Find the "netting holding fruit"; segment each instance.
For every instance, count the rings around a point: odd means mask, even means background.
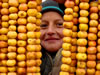
[[[40,58],[41,58],[42,54],[41,52],[40,39],[40,27],[42,14],[40,12],[42,8],[41,6],[42,0],[0,0],[0,75],[41,75],[40,72],[40,66],[42,62]]]

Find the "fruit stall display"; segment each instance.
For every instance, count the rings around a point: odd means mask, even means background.
[[[42,8],[41,5],[42,0],[0,0],[0,75],[41,75],[40,72],[40,66],[42,62],[41,59],[42,55],[41,51],[40,38],[40,27],[42,14],[40,13]],[[61,53],[62,55],[62,61],[61,70],[59,74],[60,75],[99,75],[100,73],[100,26],[99,22],[100,14],[100,0],[66,0],[64,4],[66,8],[64,12],[65,14],[63,18],[64,18],[64,21],[63,26],[64,26],[63,35],[64,35],[62,47],[63,49]]]
[[[100,13],[100,0],[70,0],[66,0],[64,4],[66,8],[64,12],[65,13],[64,17],[64,21],[63,26],[64,26],[63,35],[64,35],[62,47],[63,48],[62,53],[62,61],[61,70],[59,74],[62,75],[99,75],[100,73],[100,26],[99,21],[100,21],[99,17]]]
[[[42,62],[40,58],[41,58],[42,54],[41,52],[40,37],[40,27],[42,14],[40,12],[42,8],[41,4],[42,0],[0,0],[0,75],[40,75],[40,66]]]

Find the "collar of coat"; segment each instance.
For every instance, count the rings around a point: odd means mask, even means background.
[[[54,62],[53,64],[53,60],[50,54],[43,49],[42,50],[42,63],[41,68],[42,74],[40,75],[59,75],[60,69],[61,63],[62,65],[61,60],[62,56],[61,53],[62,49],[63,48],[59,49],[55,56],[54,61]],[[55,73],[55,71],[56,71],[56,72]]]

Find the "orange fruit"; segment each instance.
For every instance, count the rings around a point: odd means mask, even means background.
[[[26,26],[18,26],[18,32],[23,33],[27,32],[26,31]]]
[[[71,53],[71,59],[73,60],[74,59],[75,61],[76,57],[76,53]]]
[[[97,40],[98,45],[100,45],[100,39]]]
[[[76,46],[71,46],[71,52],[76,52],[77,48]]]
[[[64,4],[66,8],[70,8],[74,7],[74,2],[72,1],[68,1],[70,0],[64,2],[66,3]]]
[[[25,74],[26,73],[26,69],[24,68],[20,68],[22,67],[18,68],[20,67],[17,68],[17,73],[20,74]]]
[[[78,18],[73,18],[73,22],[74,24],[78,24]]]
[[[77,61],[76,60],[72,60],[72,61],[70,65],[71,67],[75,67],[77,63]]]
[[[97,59],[100,60],[100,53],[97,53]]]
[[[92,27],[96,27],[97,25],[99,30],[99,28],[98,21],[96,20],[90,20],[89,25]]]
[[[78,68],[77,70],[76,68],[76,75],[85,75],[86,73],[85,69]]]
[[[88,47],[87,49],[87,53],[91,54],[95,54],[97,51],[96,47]]]
[[[96,45],[96,41],[88,41],[88,46],[92,46],[95,47]]]
[[[100,71],[97,70],[95,74],[95,75],[99,75],[100,73]]]
[[[88,60],[93,61],[97,60],[96,59],[96,55],[94,54],[88,54]]]
[[[100,45],[97,46],[97,51],[100,52]]]
[[[95,69],[93,68],[88,68],[87,70],[87,74],[90,75],[95,75]]]
[[[98,18],[98,14],[97,13],[94,13],[90,14],[90,19],[95,20],[99,19]]]
[[[61,70],[64,71],[69,71],[70,70],[70,66],[66,64],[62,64],[61,66]]]
[[[64,13],[68,15],[73,14],[73,9],[71,8],[66,8],[64,12],[66,12]]]
[[[3,8],[2,10],[1,8],[1,14],[4,15],[8,15],[9,14],[9,10],[7,8]]]
[[[79,7],[78,6],[74,6],[73,9],[74,12],[78,12],[79,11]]]
[[[77,45],[82,46],[86,46],[87,44],[87,40],[85,39],[78,39],[77,41]]]
[[[98,11],[98,7],[91,7],[90,10],[91,13],[97,13]]]
[[[82,9],[85,10],[89,9],[89,3],[85,2],[81,2],[79,6],[81,10]]]
[[[87,17],[89,14],[90,13],[86,10],[80,10],[80,16],[83,17]]]
[[[73,19],[73,15],[64,15],[64,20],[67,21],[72,21]]]
[[[86,47],[77,46],[79,47],[77,48],[79,53],[85,53],[86,51]]]
[[[89,32],[92,33],[97,33],[98,29],[97,31],[97,27],[89,27]]]
[[[97,35],[93,33],[89,33],[88,36],[88,40],[95,41],[93,40],[97,40]]]
[[[95,68],[96,66],[96,62],[94,61],[87,61],[87,67],[90,68]]]
[[[98,30],[100,30],[100,23],[98,26]]]
[[[87,38],[87,34],[88,36],[87,32],[83,31],[79,31],[78,33],[78,37],[81,38]]]
[[[72,28],[73,33],[74,32],[77,32],[78,29],[77,26],[74,25]]]
[[[7,42],[3,41],[0,41],[0,48],[7,47],[8,46]]]
[[[84,23],[82,24],[86,23],[84,24],[88,23],[88,18],[86,17],[80,17],[79,19],[79,23]]]
[[[64,22],[63,25],[65,28],[72,28],[73,26],[73,22]]]

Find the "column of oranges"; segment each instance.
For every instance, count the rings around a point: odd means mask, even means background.
[[[9,44],[8,48],[8,52],[7,56],[8,58],[7,62],[8,70],[8,74],[11,75],[13,74],[14,75],[18,74],[16,73],[17,69],[16,70],[17,67],[16,66],[17,60],[16,62],[17,52],[16,54],[17,46],[16,48],[17,44],[17,36],[16,27],[18,15],[17,16],[17,12],[18,11],[14,11],[11,9],[16,8],[16,10],[19,10],[17,9],[18,5],[19,5],[17,0],[16,1],[14,0],[8,0],[9,6],[9,10],[8,8],[9,12],[9,16],[8,14],[9,18],[9,30],[7,34],[8,38],[8,46]],[[4,0],[4,1],[5,1],[6,0]]]
[[[0,75],[33,75],[40,75],[40,66],[42,62],[40,58],[41,58],[42,54],[40,51],[41,51],[40,40],[40,27],[42,14],[40,12],[42,8],[41,5],[42,0],[0,0],[0,9],[1,17],[0,15],[1,20],[0,25]]]
[[[97,65],[96,65],[96,74],[95,75],[99,75],[100,74],[100,44],[98,43],[98,45],[97,45]],[[98,35],[98,40],[100,39],[100,0],[98,0],[98,14],[99,14],[99,19],[98,19],[99,24],[98,24],[98,34],[97,34]],[[98,41],[99,42],[99,41]]]
[[[27,61],[26,60],[27,68],[27,75],[40,75],[40,65],[42,61],[40,59],[42,55],[40,51],[41,49],[40,42],[40,38],[39,40],[40,36],[40,28],[41,20],[40,20],[42,16],[41,12],[40,14],[41,8],[40,3],[41,5],[42,0],[29,0],[27,4],[28,9],[27,12],[27,22],[28,22],[26,27],[27,29],[27,39],[28,37],[27,41],[28,45],[27,46],[27,51],[26,55]]]
[[[64,42],[62,46],[63,50],[62,49],[62,54],[63,58],[62,56],[62,62],[60,75],[69,75],[71,60],[72,62],[71,57],[71,45],[72,39],[72,35],[73,21],[72,23],[73,17],[73,12],[74,2],[72,1],[66,0],[65,5],[66,8],[64,12],[65,12],[64,19],[64,23],[63,24],[64,28],[63,33],[64,36],[63,41]]]
[[[77,45],[77,37],[78,23],[78,19],[79,13],[78,15],[79,9],[78,4],[79,6],[79,0],[76,0],[74,1],[75,5],[73,8],[73,25],[74,23],[72,30],[73,31],[72,36],[72,42],[71,55],[72,62],[71,62],[70,75],[74,75],[76,71],[76,64],[77,60],[76,59]]]
[[[76,56],[77,60],[77,66],[76,75],[85,75],[86,73],[86,69],[85,71],[86,65],[87,56],[86,52],[87,48],[86,49],[87,42],[87,38],[86,40],[88,33],[87,34],[88,26],[88,22],[89,22],[88,18],[89,12],[88,13],[89,6],[89,2],[88,4],[89,0],[80,0],[80,5],[79,3],[80,10],[79,15],[80,13],[79,22],[80,23],[79,26],[78,38],[77,42],[78,48],[78,52]]]
[[[2,1],[2,3],[0,0],[0,2],[1,6],[0,4],[1,13],[0,11],[1,15],[1,22],[0,26],[1,24],[0,33],[0,74],[6,74],[7,72],[8,71],[6,61],[7,63],[7,50],[8,42],[7,44],[8,36],[7,38],[8,29],[8,25],[9,27],[8,20],[9,20],[8,17],[9,19],[8,14],[9,14],[8,11],[8,3],[7,2],[9,1],[4,1],[6,2]],[[6,11],[5,12],[5,13],[2,12]]]
[[[26,17],[27,19],[26,15],[27,17],[27,8],[28,10],[27,4],[27,0],[18,0],[19,4],[18,9],[19,9],[18,14],[18,20],[17,21],[18,25],[17,29],[18,35],[17,40],[18,38],[17,43],[17,54],[18,52],[17,57],[17,62],[18,60],[17,65],[17,73],[20,74],[26,74],[26,61],[25,63],[26,57],[26,52],[27,38],[27,33],[26,35],[27,30],[26,27],[27,21]]]
[[[1,11],[0,14],[0,28],[2,28],[1,23]],[[2,2],[0,0],[0,11],[2,7]]]
[[[96,54],[97,50],[96,45],[97,37],[97,33],[98,29],[97,31],[98,21],[98,7],[96,7],[99,5],[95,5],[97,6],[91,4],[93,2],[90,2],[90,19],[89,25],[89,29],[88,33],[89,31],[88,36],[88,47],[87,52],[88,56],[87,67],[87,74],[91,74],[91,75],[95,74],[95,70],[96,71],[95,69],[96,65]],[[95,24],[96,22],[96,26]]]

